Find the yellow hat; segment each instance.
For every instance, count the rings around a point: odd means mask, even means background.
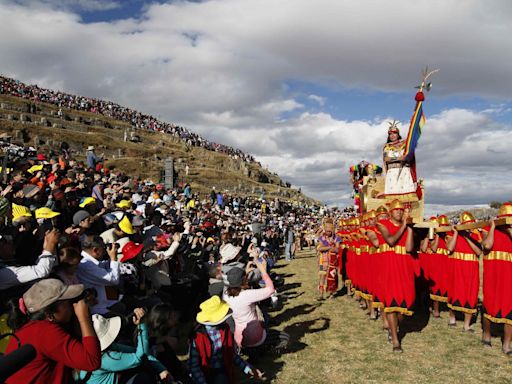
[[[135,232],[131,223],[127,216],[124,216],[122,220],[118,223],[118,227],[125,233],[129,235],[134,234]]]
[[[441,226],[446,226],[450,225],[448,217],[446,215],[442,215],[437,217],[438,224]]]
[[[44,207],[40,208],[35,210],[35,215],[36,219],[47,219],[55,217],[61,214],[50,209],[51,208]]]
[[[402,203],[397,199],[394,199],[389,205],[389,210],[390,212],[394,210],[401,209],[399,210],[404,210],[404,207]]]
[[[377,216],[384,214],[387,214],[388,212],[387,208],[386,207],[382,205],[383,206],[379,206],[376,211]]]
[[[230,309],[229,305],[225,302],[220,299],[216,294],[209,299],[200,304],[201,311],[197,314],[196,318],[197,322],[206,325],[216,325],[220,324],[226,320],[227,318],[231,316]]]
[[[35,165],[29,168],[27,171],[32,174],[35,172],[39,171],[43,169],[43,165],[39,164],[40,165]]]
[[[87,206],[96,202],[96,199],[92,197],[85,197],[87,198],[83,198],[79,205],[81,208],[85,208]]]
[[[32,217],[32,213],[28,207],[12,203],[12,209],[13,221],[15,221],[20,218],[23,217]]]
[[[503,217],[512,216],[512,203],[508,202],[504,202],[506,203],[502,204],[500,208],[499,209],[497,218],[498,217]]]
[[[116,204],[116,206],[122,209],[127,209],[131,208],[132,205],[130,201],[128,200],[121,200],[120,202]]]
[[[359,217],[355,217],[353,220],[353,225],[358,226],[360,225],[360,221]]]
[[[475,217],[469,212],[463,212],[460,216],[460,220],[461,224],[464,224],[471,223],[476,221]]]
[[[375,210],[372,210],[368,212],[367,215],[367,219],[372,219],[376,218],[377,215]]]

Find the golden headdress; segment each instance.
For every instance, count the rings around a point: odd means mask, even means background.
[[[400,200],[396,199],[389,204],[389,212],[393,211],[394,210],[399,209],[403,210],[405,209],[403,204],[402,204]]]
[[[504,202],[506,203],[502,204],[500,208],[499,209],[497,218],[498,217],[505,217],[512,216],[512,203],[508,202]]]
[[[440,215],[442,216],[438,216],[437,220],[439,225],[442,226],[446,226],[450,225],[448,217],[445,215]]]
[[[463,212],[460,216],[460,220],[461,224],[465,224],[475,222],[476,220],[474,216],[469,212]]]
[[[395,132],[399,134],[400,134],[400,132],[398,126],[399,122],[396,120],[391,121],[393,122],[388,122],[389,125],[388,130],[388,134],[393,133],[391,132]]]

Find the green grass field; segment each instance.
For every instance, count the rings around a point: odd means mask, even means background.
[[[320,302],[316,301],[316,259],[313,251],[303,251],[288,265],[282,260],[275,271],[285,276],[286,284],[280,295],[288,298],[282,310],[270,313],[279,325],[275,327],[291,334],[290,350],[280,357],[264,356],[255,364],[267,373],[270,380],[277,383],[480,383],[512,383],[512,359],[501,353],[501,341],[499,337],[493,338],[493,348],[485,348],[480,343],[480,318],[474,326],[476,333],[463,333],[461,323],[454,329],[447,327],[447,312],[442,312],[442,319],[429,318],[427,314],[415,316],[402,327],[413,330],[402,339],[404,354],[393,354],[382,329],[381,321],[370,321],[355,301],[345,295]]]

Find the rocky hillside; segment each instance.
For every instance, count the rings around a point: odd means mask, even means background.
[[[164,167],[164,160],[169,157],[174,158],[178,182],[189,182],[196,191],[207,194],[213,185],[219,190],[228,190],[233,193],[259,196],[262,190],[268,198],[278,197],[305,203],[316,202],[295,189],[288,187],[277,174],[263,168],[257,163],[249,163],[229,156],[225,154],[187,145],[180,139],[168,134],[133,128],[129,123],[117,120],[98,114],[62,108],[63,115],[58,117],[58,106],[38,102],[35,111],[29,100],[0,94],[0,133],[9,133],[14,143],[55,150],[59,148],[61,142],[66,140],[75,156],[83,159],[88,145],[95,145],[97,154],[104,154],[107,167],[115,167],[129,174],[159,181]],[[189,176],[185,171],[187,164],[189,168]],[[125,131],[127,138],[125,142]]]

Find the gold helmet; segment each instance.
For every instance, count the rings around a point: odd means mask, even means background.
[[[367,220],[375,219],[377,215],[375,210],[372,210],[367,213]]]
[[[497,218],[498,217],[505,217],[512,216],[512,203],[508,202],[504,202],[506,203],[502,204],[500,208],[499,209]]]
[[[386,207],[382,205],[377,208],[376,213],[377,215],[386,214],[388,213],[388,211]]]
[[[439,225],[442,226],[446,226],[450,225],[448,217],[445,215],[440,215],[442,216],[438,216],[437,220]]]
[[[460,220],[461,224],[465,224],[475,222],[476,220],[472,213],[465,211],[467,212],[463,212],[460,216]]]
[[[403,210],[405,209],[403,204],[397,199],[394,199],[389,205],[389,212],[399,209],[399,210]]]

